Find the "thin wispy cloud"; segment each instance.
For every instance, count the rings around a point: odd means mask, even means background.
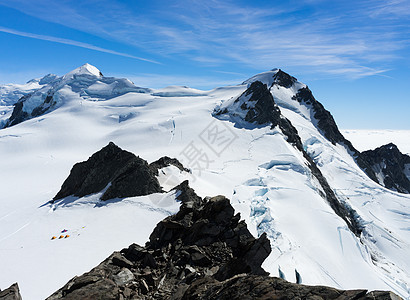
[[[265,7],[239,4],[230,0],[191,1],[171,0],[165,5],[153,5],[154,9],[140,11],[132,5],[117,1],[99,1],[99,9],[91,11],[85,4],[71,1],[38,0],[43,5],[35,5],[29,0],[3,0],[3,5],[9,6],[36,17],[104,38],[134,46],[144,52],[162,56],[166,58],[187,60],[194,64],[220,69],[227,65],[242,64],[257,70],[261,70],[279,67],[319,74],[332,74],[349,78],[358,78],[380,74],[389,69],[389,62],[400,59],[398,51],[409,45],[403,39],[398,28],[402,25],[399,20],[390,20],[391,15],[406,15],[409,10],[408,0],[366,0],[353,6],[342,1],[336,1],[332,4],[319,0],[320,4],[308,15],[300,13],[308,6],[317,4],[318,0],[308,0],[283,4],[267,3]],[[64,11],[63,15],[57,11]]]
[[[3,32],[24,37],[52,42],[69,45],[83,48],[111,54],[130,58],[148,62],[157,64],[161,64],[156,61],[139,57],[125,53],[120,52],[100,47],[90,44],[63,38],[56,37],[25,32],[19,31],[12,29],[8,28],[0,27],[0,32]]]
[[[370,11],[370,15],[374,17],[396,18],[401,16],[402,17],[409,16],[410,14],[410,2],[407,0],[390,0],[386,1],[376,1],[373,5],[371,10]]]

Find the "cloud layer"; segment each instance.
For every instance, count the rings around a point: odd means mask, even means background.
[[[184,60],[194,64],[221,69],[230,65],[239,64],[261,70],[273,67],[279,67],[326,75],[343,76],[353,79],[373,75],[380,75],[391,68],[391,63],[402,59],[400,51],[408,47],[409,26],[405,20],[410,13],[410,6],[408,0],[395,0],[334,1],[312,0],[298,1],[288,0],[280,4],[268,2],[257,3],[253,6],[247,2],[210,0],[206,1],[185,1],[171,0],[166,2],[154,0],[142,7],[135,6],[135,2],[126,3],[118,1],[85,1],[87,2],[40,0],[36,1],[20,0],[2,0],[0,3],[45,21],[55,23],[110,40],[114,40],[133,47],[158,59],[143,58],[76,41],[7,29],[1,31],[95,50],[152,62],[164,59]]]

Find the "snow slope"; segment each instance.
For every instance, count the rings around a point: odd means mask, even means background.
[[[82,96],[68,85],[61,85],[60,90],[67,90],[66,99],[58,109],[8,128],[0,130],[0,254],[0,287],[4,288],[14,282],[19,282],[24,299],[40,299],[48,296],[76,274],[81,274],[96,265],[111,253],[134,242],[143,244],[158,221],[179,208],[172,193],[131,198],[100,204],[98,194],[78,199],[70,204],[64,201],[52,206],[47,203],[58,191],[74,163],[85,160],[111,141],[123,148],[151,162],[165,155],[178,158],[185,166],[192,169],[192,174],[181,173],[174,167],[165,168],[159,175],[162,186],[168,189],[187,178],[200,196],[224,195],[231,199],[235,208],[247,222],[251,231],[256,235],[266,231],[272,242],[273,251],[263,266],[274,276],[279,276],[279,268],[288,281],[295,282],[295,269],[301,276],[302,282],[308,284],[322,284],[343,288],[387,289],[409,298],[410,268],[408,260],[410,249],[410,196],[389,191],[370,180],[356,165],[344,146],[330,144],[317,129],[308,108],[291,99],[298,87],[305,86],[297,82],[291,88],[275,87],[271,91],[282,112],[298,130],[306,150],[316,162],[340,200],[356,210],[365,228],[360,239],[351,233],[344,221],[335,214],[323,197],[320,185],[312,175],[300,151],[291,146],[278,128],[262,127],[236,128],[232,122],[217,120],[211,114],[216,106],[237,97],[245,91],[249,82],[240,85],[224,87],[187,96],[187,89],[175,87],[163,90],[164,94],[129,92],[99,101]],[[50,240],[64,229],[71,233],[68,239]],[[98,72],[88,75],[96,81],[105,81]],[[268,81],[275,71],[263,73],[264,79]],[[111,88],[101,87],[100,94]]]
[[[53,74],[49,74],[39,79],[33,79],[29,81],[25,84],[10,84],[0,85],[0,106],[10,106],[17,102],[21,97],[36,90],[49,83],[57,78],[57,76]]]
[[[49,74],[41,78],[29,80],[26,84],[10,84],[0,85],[0,128],[2,128],[8,118],[10,118],[13,106],[20,98],[37,90],[48,84],[52,81],[59,77],[53,74]]]

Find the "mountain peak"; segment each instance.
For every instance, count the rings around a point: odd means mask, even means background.
[[[258,81],[262,82],[262,83],[267,85],[268,89],[269,88],[274,84],[280,85],[281,86],[285,88],[290,88],[297,82],[296,78],[277,68],[272,69],[272,70],[260,73],[248,79],[241,84],[248,84],[248,88],[253,82]]]
[[[68,73],[64,76],[65,78],[69,77],[73,75],[91,75],[99,77],[102,77],[103,75],[99,69],[92,65],[87,63],[85,63],[85,64],[79,67]]]

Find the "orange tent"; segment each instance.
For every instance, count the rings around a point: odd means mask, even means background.
[[[58,237],[54,236],[50,239],[53,240],[57,238]]]

